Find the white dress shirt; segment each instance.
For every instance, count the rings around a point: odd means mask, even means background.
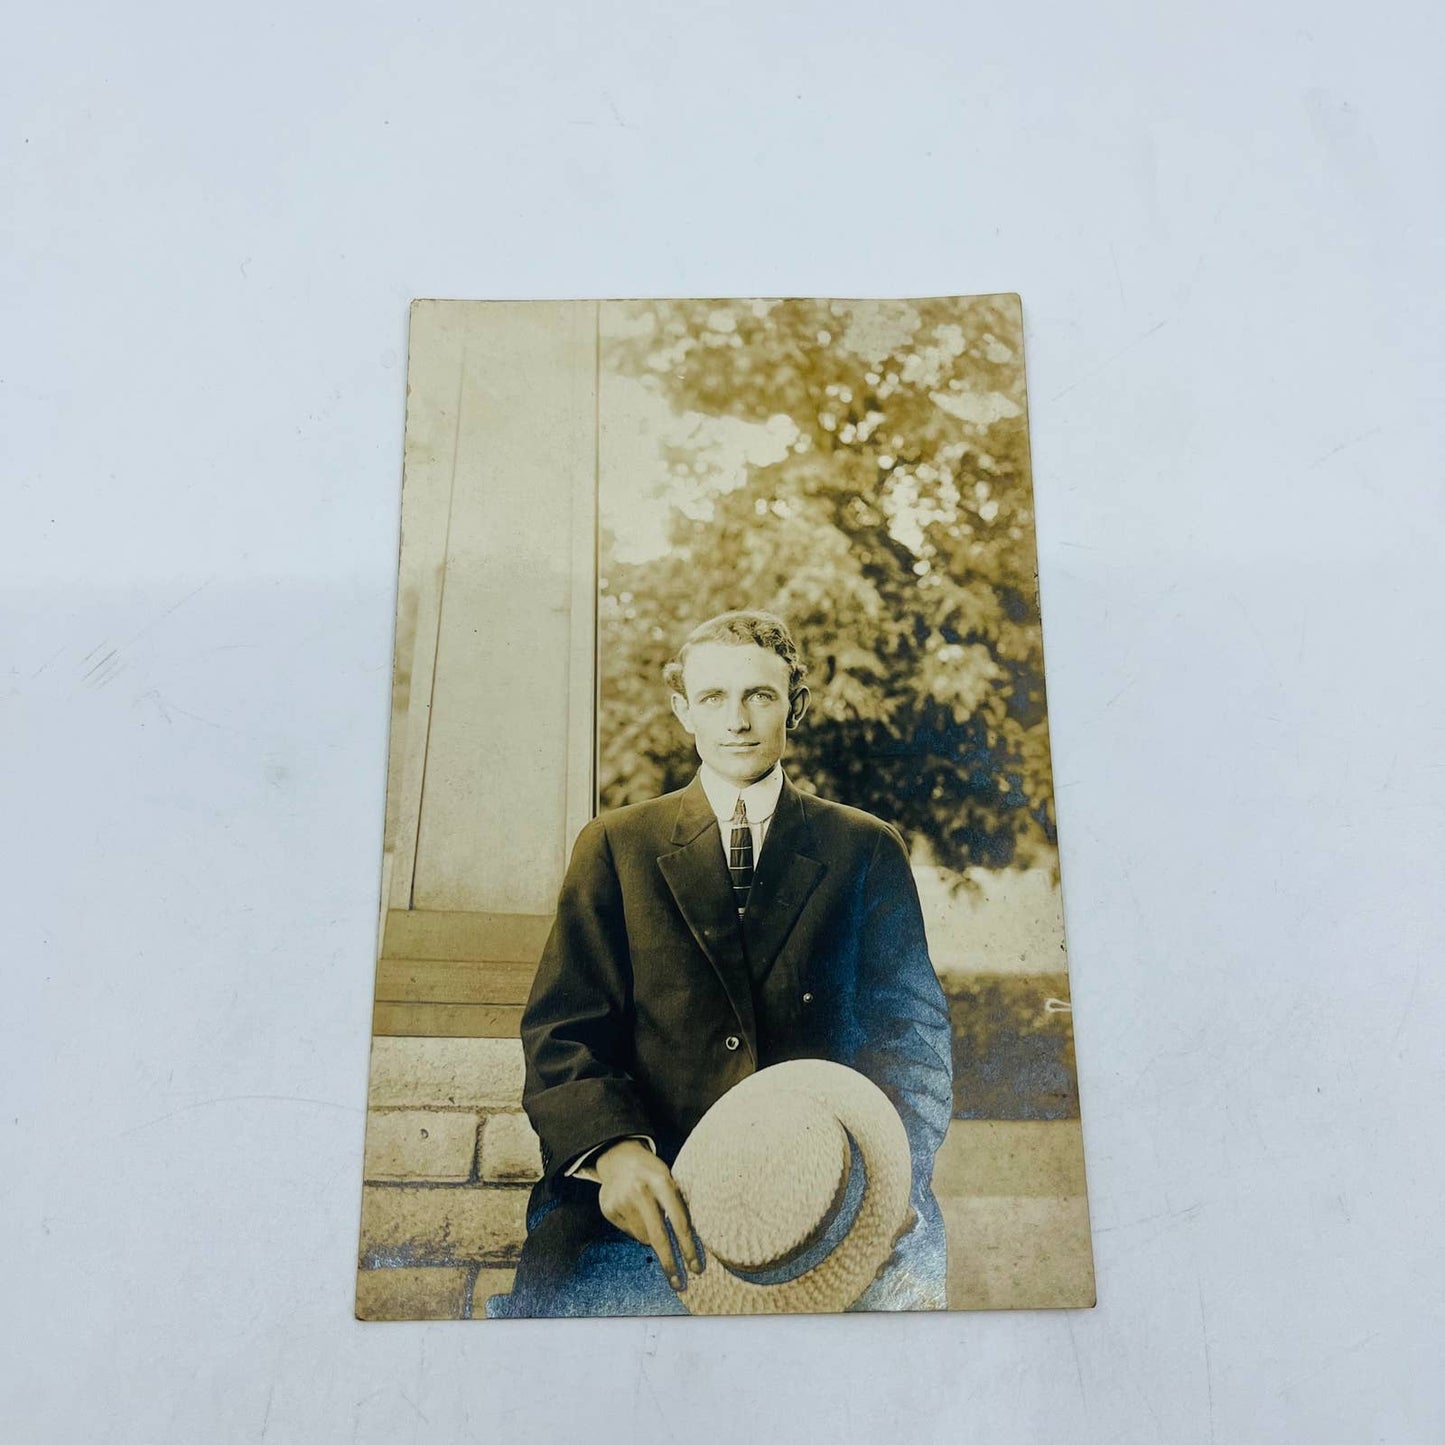
[[[729,851],[733,818],[739,797],[743,799],[753,843],[754,867],[761,852],[768,827],[779,803],[783,782],[783,773],[780,761],[762,778],[742,788],[723,778],[705,763],[701,765],[699,776],[710,805],[719,823],[720,841],[726,862]]]
[[[783,773],[780,761],[762,778],[742,788],[723,778],[705,763],[700,766],[700,781],[719,826],[719,832],[724,861],[728,863],[733,818],[739,797],[743,800],[753,841],[754,865],[761,852],[768,828],[779,802],[783,783]],[[611,1144],[595,1148],[582,1155],[563,1171],[566,1176],[599,1183],[593,1163],[597,1155]],[[655,1142],[646,1136],[633,1136],[656,1154]]]

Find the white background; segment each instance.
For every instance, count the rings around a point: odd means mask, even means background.
[[[8,1438],[28,1442],[742,1440],[1416,1442],[1442,1439],[1442,926],[1445,771],[1442,677],[1442,20],[1438,5],[1297,3],[508,5],[473,3],[12,6],[5,27],[0,322],[4,1026],[0,1128],[0,1408]],[[350,1319],[381,826],[409,300],[414,296],[898,295],[1016,290],[1025,298],[1049,680],[1100,1305],[1091,1313],[780,1321],[359,1325]]]

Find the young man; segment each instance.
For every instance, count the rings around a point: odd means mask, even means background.
[[[597,817],[579,835],[522,1025],[526,1062],[525,1107],[542,1142],[544,1177],[533,1194],[527,1238],[507,1314],[679,1313],[688,1274],[703,1267],[670,1165],[693,1126],[724,1092],[757,1069],[793,1058],[826,1058],[858,1069],[885,1090],[903,1118],[912,1151],[914,1225],[857,1308],[938,1308],[944,1306],[944,1230],[931,1190],[932,1163],[951,1116],[951,1038],[946,1004],[929,958],[917,893],[899,834],[866,813],[800,793],[780,767],[789,732],[803,720],[809,699],[804,667],[785,623],[766,612],[733,612],[698,626],[665,671],[674,713],[696,744],[700,772],[684,790]]]

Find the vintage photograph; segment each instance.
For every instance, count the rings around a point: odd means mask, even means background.
[[[363,1320],[1087,1307],[1094,1296],[1048,737],[1020,298],[998,295],[900,300],[716,300],[414,303],[411,328],[395,669],[357,1300]]]

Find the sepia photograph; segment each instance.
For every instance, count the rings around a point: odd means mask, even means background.
[[[0,792],[8,840],[0,1058],[0,1422],[19,1445],[554,1445],[820,1445],[1441,1445],[1445,1440],[1442,1058],[1445,816],[1444,384],[1445,5],[1076,6],[761,4],[114,5],[65,0],[7,13],[0,364]]]
[[[412,311],[395,669],[357,1306],[362,1320],[1088,1307],[1095,1300],[1051,775],[1020,298],[994,295],[903,300],[697,300],[511,303],[418,301]]]

